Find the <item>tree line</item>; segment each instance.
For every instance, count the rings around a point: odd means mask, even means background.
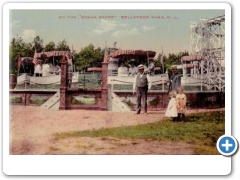
[[[17,36],[17,38],[12,38],[9,48],[10,48],[9,62],[10,69],[10,73],[17,75],[18,71],[17,60],[18,56],[25,57],[33,57],[36,49],[37,52],[57,51],[71,51],[71,50],[66,40],[64,39],[56,44],[52,41],[48,43],[44,46],[43,43],[43,39],[40,38],[40,36],[36,36],[31,43],[26,43],[22,38]],[[89,45],[83,48],[78,52],[72,50],[74,56],[75,62],[75,67],[76,71],[86,71],[88,67],[101,67],[101,64],[103,61],[105,50],[105,48],[101,49],[100,47],[95,48],[93,44],[89,44]],[[154,60],[155,66],[161,67],[162,73],[171,67],[171,65],[181,64],[180,60],[182,56],[190,55],[187,51],[183,52],[179,52],[178,54],[171,53],[167,56],[163,54],[159,53],[157,57]],[[125,63],[128,64],[128,62]]]

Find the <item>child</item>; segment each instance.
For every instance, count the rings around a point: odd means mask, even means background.
[[[176,100],[175,96],[176,98],[176,94],[175,91],[171,91],[169,94],[170,98],[171,98],[168,104],[167,111],[166,109],[165,116],[170,117],[172,117],[173,122],[175,122],[177,118],[178,114],[177,111]]]
[[[183,90],[182,86],[180,86],[177,88],[178,92],[178,93],[176,97],[177,104],[178,120],[178,121],[183,122],[185,121],[185,117],[186,105],[186,100],[187,102],[186,96],[183,92]]]

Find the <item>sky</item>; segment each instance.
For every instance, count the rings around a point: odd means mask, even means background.
[[[105,10],[100,9],[90,10],[91,9],[67,10],[56,9],[54,10],[41,9],[29,10],[10,10],[9,26],[10,30],[10,35],[9,39],[19,37],[23,38],[24,42],[31,43],[36,36],[40,36],[44,45],[52,41],[57,45],[61,41],[65,39],[70,48],[78,52],[85,47],[92,43],[95,48],[113,47],[114,42],[117,42],[115,47],[122,49],[139,49],[156,51],[157,54],[163,52],[166,56],[170,53],[177,53],[186,51],[191,52],[190,45],[190,23],[199,23],[202,18],[212,18],[224,15],[225,13],[224,9],[204,9],[198,10],[185,9],[187,10],[176,9],[172,10],[168,9],[153,9],[131,10],[127,9],[113,10],[109,9]]]

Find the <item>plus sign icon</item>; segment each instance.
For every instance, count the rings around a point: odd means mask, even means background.
[[[218,140],[216,145],[218,150],[221,154],[225,156],[229,156],[233,155],[236,151],[238,147],[238,143],[236,139],[232,136],[222,135],[224,136],[221,136]]]

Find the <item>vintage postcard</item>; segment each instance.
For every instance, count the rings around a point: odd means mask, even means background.
[[[237,141],[231,134],[231,7],[224,3],[178,3],[174,4],[162,3],[94,3],[59,4],[29,3],[9,3],[4,6],[4,54],[4,68],[4,73],[10,76],[5,80],[9,96],[6,103],[10,121],[4,122],[4,157],[5,175],[34,175],[38,174],[51,175],[196,175],[225,175],[231,172],[231,155],[237,151]],[[33,162],[45,161],[45,165],[39,169],[31,167]]]

